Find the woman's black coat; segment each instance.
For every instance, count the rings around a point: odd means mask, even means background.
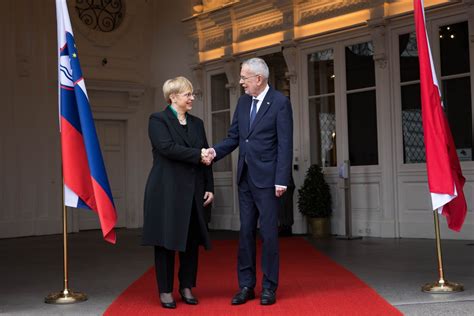
[[[143,245],[161,246],[171,250],[185,251],[189,224],[193,203],[196,205],[197,217],[201,234],[200,243],[207,249],[211,248],[205,212],[203,205],[205,191],[214,192],[212,169],[200,163],[201,148],[208,148],[203,121],[197,117],[187,114],[187,134],[169,107],[163,111],[152,114],[149,121],[149,136],[152,144],[153,160],[153,166],[149,175],[145,190],[144,207],[144,220],[142,241]]]

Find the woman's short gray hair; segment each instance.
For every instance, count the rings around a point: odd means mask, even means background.
[[[267,65],[263,59],[262,58],[254,57],[256,58],[251,58],[247,60],[245,60],[242,64],[242,66],[246,66],[253,72],[257,75],[260,75],[266,79],[270,78],[269,77],[269,70]]]
[[[178,76],[178,77],[171,79],[169,79],[164,83],[163,88],[163,92],[165,101],[171,104],[170,94],[175,94],[187,92],[193,92],[193,87],[191,82],[186,78],[182,76]]]

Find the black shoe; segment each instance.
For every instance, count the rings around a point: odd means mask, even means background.
[[[180,294],[182,299],[186,304],[191,305],[196,305],[198,304],[198,300],[195,298],[194,297],[190,298],[186,297],[183,292],[181,288],[179,291],[179,295]]]
[[[176,307],[176,301],[175,303],[174,299],[170,302],[163,302],[160,296],[160,302],[163,308],[171,309],[175,309]],[[170,293],[165,293],[168,294]]]
[[[276,295],[274,291],[269,289],[263,289],[260,300],[261,305],[271,305],[275,303],[276,301]]]
[[[246,303],[247,301],[255,298],[255,293],[253,288],[245,287],[243,287],[232,299],[231,305],[238,305]]]
[[[176,307],[176,302],[174,301],[167,303],[160,301],[163,308],[171,309],[175,309]]]

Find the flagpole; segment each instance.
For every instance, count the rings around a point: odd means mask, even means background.
[[[67,207],[64,200],[64,179],[62,175],[63,181],[61,190],[62,192],[63,218],[63,269],[64,273],[63,277],[64,287],[62,291],[58,292],[54,292],[45,297],[45,303],[52,304],[68,304],[82,302],[87,300],[88,298],[86,294],[79,292],[74,292],[69,289],[68,282],[68,241],[67,236],[68,232],[67,223]],[[62,173],[62,163],[61,165],[61,175]]]
[[[462,284],[454,282],[448,282],[444,277],[443,265],[441,245],[440,236],[439,219],[438,210],[433,210],[434,218],[436,241],[437,256],[438,262],[438,266],[439,280],[436,282],[426,284],[422,287],[422,291],[428,293],[439,294],[456,292],[460,292],[464,290],[464,286]]]

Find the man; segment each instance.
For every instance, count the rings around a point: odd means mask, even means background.
[[[262,268],[263,274],[261,300],[261,305],[270,305],[276,302],[276,290],[278,286],[279,264],[278,235],[278,214],[280,206],[278,198],[283,195],[290,181],[292,160],[293,134],[292,107],[288,98],[268,85],[269,69],[262,58],[252,58],[242,63],[239,82],[247,93],[239,98],[227,138],[210,149],[202,151],[203,160],[219,160],[239,147],[237,181],[239,188],[240,226],[238,258],[238,278],[240,290],[232,299],[232,305],[242,304],[255,297],[254,289],[256,284],[256,241],[257,219],[260,224],[260,232],[263,243],[262,248]]]

